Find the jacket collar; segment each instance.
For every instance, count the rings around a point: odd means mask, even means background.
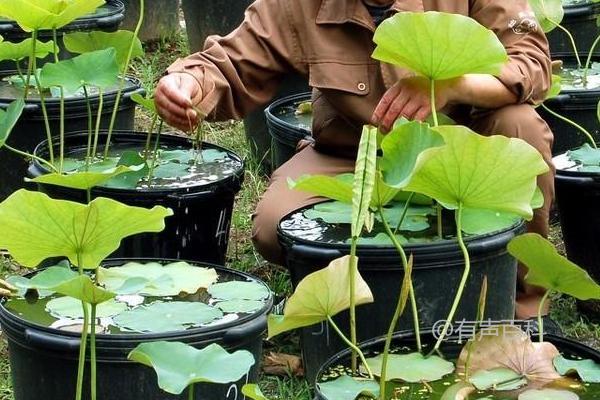
[[[342,24],[352,22],[374,29],[372,19],[362,1],[363,0],[322,0],[320,8],[317,15],[316,24]],[[396,12],[407,11],[420,12],[424,12],[423,0],[395,0],[390,9]]]

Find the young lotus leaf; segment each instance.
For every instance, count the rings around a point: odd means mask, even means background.
[[[344,203],[337,201],[330,202],[326,202],[316,204],[312,207],[304,211],[304,216],[309,219],[314,220],[320,219],[327,223],[334,224],[350,224],[352,220],[351,211],[352,207],[351,204]]]
[[[386,381],[397,380],[401,380],[407,382],[435,381],[454,371],[454,364],[437,356],[431,356],[427,357],[420,353],[412,353],[408,354],[389,354],[388,359]],[[375,357],[366,359],[371,371],[377,376],[381,376],[381,369],[383,356],[381,354]]]
[[[116,86],[118,82],[119,69],[116,59],[116,53],[113,47],[105,50],[101,50],[83,54],[73,58],[55,63],[48,63],[43,66],[40,75],[40,82],[43,87],[61,87],[68,92],[74,92],[85,86],[105,89]]]
[[[223,384],[236,382],[246,375],[255,363],[253,355],[245,350],[239,350],[231,354],[217,344],[212,344],[200,350],[179,342],[171,342],[160,341],[156,342],[142,343],[129,353],[128,359],[153,368],[157,374],[159,387],[166,392],[177,395],[182,393],[187,386],[196,383],[203,382]]]
[[[242,388],[242,394],[248,398],[252,399],[253,400],[269,400],[264,395],[258,386],[259,385],[253,384],[245,384]]]
[[[281,333],[298,328],[315,324],[323,321],[350,307],[350,295],[348,290],[350,277],[351,259],[349,255],[334,260],[325,268],[306,276],[298,285],[294,293],[287,301],[283,316],[270,315],[268,321],[268,337],[273,337]],[[367,284],[357,271],[355,271],[355,304],[359,305],[373,302],[373,296]]]
[[[401,66],[432,80],[443,80],[455,78],[471,73],[499,75],[502,67],[508,60],[505,48],[495,34],[471,18],[461,15],[430,11],[425,13],[419,12],[406,12],[398,13],[381,23],[376,31],[373,39],[377,46],[372,57],[378,60]]]
[[[20,287],[28,289],[45,290],[49,290],[63,283],[79,276],[77,272],[67,267],[59,266],[53,266],[44,269],[29,279],[24,277],[22,281],[19,284]]]
[[[382,232],[372,237],[364,236],[364,235],[358,238],[358,244],[365,246],[393,246],[393,242],[387,234]],[[400,235],[396,235],[396,237],[401,244],[407,244],[408,240],[404,236]],[[346,241],[347,245],[351,243],[351,238]]]
[[[119,175],[138,171],[143,169],[144,165],[130,166],[121,165],[114,168],[108,169],[102,172],[79,172],[62,174],[58,173],[50,173],[31,179],[26,178],[26,181],[30,182],[53,185],[75,189],[87,190],[104,183]]]
[[[571,360],[565,359],[562,355],[554,358],[554,365],[558,373],[564,376],[576,372],[583,382],[590,383],[600,383],[600,364],[588,359],[580,360]]]
[[[113,318],[114,323],[122,329],[138,332],[159,333],[166,332],[181,331],[191,327],[197,326],[208,323],[223,317],[223,313],[219,309],[200,302],[163,302],[157,301],[147,305],[138,307],[134,309],[121,313]]]
[[[435,199],[448,209],[457,209],[460,205],[464,208],[485,209],[516,214],[528,219],[532,219],[533,213],[531,202],[537,187],[536,177],[550,170],[538,151],[523,140],[496,135],[487,137],[479,135],[465,127],[455,126],[443,126],[435,129],[445,138],[446,146],[429,149],[422,153],[418,160],[412,178],[404,190],[422,193]]]
[[[529,4],[533,10],[537,19],[546,34],[556,28],[562,21],[564,16],[564,12],[562,0],[529,0]]]
[[[572,161],[585,166],[600,166],[600,149],[592,148],[587,142],[583,146],[576,150],[568,151],[567,154],[568,158]]]
[[[553,74],[552,77],[552,81],[551,86],[546,96],[545,100],[548,100],[558,96],[562,90],[562,76]]]
[[[523,392],[519,395],[518,400],[579,400],[579,396],[575,393],[564,390],[550,389],[542,389],[538,390],[534,389]]]
[[[106,3],[104,0],[72,0],[68,1],[60,0],[0,0],[0,16],[16,21],[19,26],[26,32],[43,29],[47,30],[58,29],[68,24],[76,19],[94,11],[100,6]]]
[[[428,124],[417,122],[410,122],[397,127],[387,135],[386,135],[381,144],[383,155],[380,159],[380,164],[383,175],[384,181],[389,185],[396,188],[403,188],[408,182],[417,162],[419,155],[424,151],[428,149],[444,145],[444,140],[440,134],[430,128]]]
[[[164,219],[172,214],[172,210],[159,206],[150,209],[128,206],[113,200],[104,198],[97,198],[87,205],[63,200],[55,200],[42,193],[21,189],[13,194],[0,204],[0,247],[8,250],[15,261],[24,266],[33,267],[49,257],[67,257],[73,265],[91,269],[97,268],[102,260],[118,248],[122,239],[131,235],[144,232],[160,232],[164,227]]]
[[[225,151],[221,151],[216,149],[202,149],[200,158],[196,149],[186,149],[184,150],[164,150],[159,152],[159,160],[163,161],[169,161],[182,164],[191,164],[198,160],[205,163],[212,162],[223,159],[228,157],[228,155]]]
[[[117,167],[124,166],[138,169],[118,175],[103,184],[103,186],[111,188],[130,189],[136,188],[140,180],[148,175],[149,167],[146,161],[142,158],[138,152],[134,151],[124,151],[117,162]]]
[[[228,300],[217,303],[213,305],[218,308],[222,311],[226,313],[249,313],[257,311],[261,309],[265,306],[265,302],[256,300]]]
[[[359,237],[367,220],[373,192],[377,175],[376,171],[377,157],[377,137],[378,129],[364,125],[357,155],[354,175],[352,205],[352,214],[351,237]]]
[[[600,299],[600,286],[593,281],[586,271],[559,254],[554,246],[547,240],[538,234],[528,233],[516,237],[508,243],[508,252],[525,265],[529,269],[525,279],[527,283],[563,293],[581,300]]]
[[[116,52],[116,59],[121,72],[125,66],[130,46],[133,40],[133,47],[132,58],[142,57],[144,53],[141,41],[135,36],[133,32],[125,30],[119,30],[115,32],[92,31],[90,32],[77,32],[65,34],[63,37],[65,48],[72,53],[81,54],[110,48],[114,48]]]
[[[201,288],[207,288],[218,280],[217,272],[212,268],[208,268],[193,266],[185,262],[176,262],[164,265],[156,262],[151,262],[143,264],[132,262],[119,267],[104,268],[102,267],[98,268],[97,275],[98,282],[110,290],[116,290],[124,285],[130,278],[145,278],[146,282],[145,286],[139,290],[139,294],[149,296],[175,296],[181,293],[195,293]]]
[[[30,56],[32,52],[33,38],[29,38],[17,43],[5,41],[0,43],[0,60],[8,60],[19,61]],[[43,58],[54,51],[54,45],[53,41],[44,42],[37,40],[36,45],[35,54],[36,58]]]
[[[81,301],[74,298],[65,296],[50,300],[46,305],[46,309],[53,317],[60,318],[81,319],[84,317],[83,313],[83,309]],[[98,305],[96,311],[96,318],[105,318],[112,317],[126,311],[128,307],[126,303],[118,302],[113,299],[110,299]],[[86,306],[90,312],[91,308],[90,304],[86,303]]]
[[[6,110],[0,110],[0,149],[4,146],[12,130],[18,121],[21,115],[24,108],[25,104],[23,99],[17,99],[9,104]]]
[[[476,390],[472,385],[463,381],[460,381],[449,387],[442,395],[441,400],[469,400],[469,395]]]
[[[208,287],[208,293],[214,298],[222,300],[263,300],[269,297],[270,293],[268,288],[264,285],[255,281],[241,282],[243,281],[229,281],[231,282],[217,283]]]
[[[462,349],[457,362],[457,373],[464,375],[467,359],[470,373],[475,373],[482,370],[492,370],[498,368],[509,368],[532,383],[543,385],[561,377],[553,366],[553,359],[560,354],[555,346],[548,342],[538,343],[532,342],[530,337],[518,327],[513,325],[499,325],[483,329]]]
[[[171,178],[182,177],[190,174],[190,166],[186,164],[182,164],[174,162],[170,162],[161,164],[155,168],[152,175],[156,178],[166,179]]]
[[[372,380],[353,378],[347,375],[343,375],[337,379],[317,384],[319,388],[326,399],[331,400],[353,400],[362,395],[372,398],[378,398],[380,392],[380,388],[378,383]]]
[[[478,390],[486,390],[491,389],[499,391],[514,390],[526,385],[527,385],[527,380],[511,369],[505,368],[496,368],[491,370],[479,370],[469,378],[469,382],[473,384]]]
[[[131,100],[141,106],[147,111],[148,111],[153,114],[156,114],[156,108],[153,97],[144,97],[140,94],[139,93],[135,93],[131,95]]]
[[[352,188],[353,174],[342,174],[337,176],[311,175],[303,175],[295,181],[288,177],[288,185],[290,189],[311,193],[316,195],[348,204],[352,204]]]

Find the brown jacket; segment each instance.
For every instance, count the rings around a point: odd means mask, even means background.
[[[258,0],[247,9],[244,22],[227,37],[208,37],[203,51],[177,61],[169,68],[169,72],[187,70],[195,75],[203,88],[202,97],[194,100],[212,121],[239,118],[272,99],[285,72],[295,71],[308,77],[309,83],[313,88],[313,133],[318,150],[351,155],[355,149],[362,125],[368,123],[374,109],[386,90],[398,80],[409,75],[407,71],[373,60],[371,56],[375,46],[372,40],[375,26],[362,0]],[[537,25],[526,0],[395,0],[392,11],[441,11],[468,15],[495,32],[507,50],[510,60],[499,78],[508,88],[518,96],[519,102],[537,103],[543,99],[551,81],[551,68],[546,37]]]

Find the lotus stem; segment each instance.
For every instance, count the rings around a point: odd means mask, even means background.
[[[159,123],[158,131],[157,131],[155,143],[153,151],[153,155],[151,164],[149,170],[147,179],[149,183],[151,179],[152,178],[156,163],[156,162],[158,155],[158,150],[160,141],[160,137],[162,132],[163,123],[162,118]]]
[[[97,147],[99,135],[101,120],[102,120],[103,102],[103,92],[101,88],[99,88],[99,102],[96,120],[96,123],[94,135],[94,140],[92,152],[92,157],[96,157],[97,151]]]
[[[543,343],[544,339],[543,320],[542,312],[544,305],[548,298],[551,292],[551,290],[547,290],[544,295],[540,301],[538,308],[538,317],[537,315],[538,323],[538,327],[539,335],[538,333],[539,343]]]
[[[483,279],[480,295],[479,304],[478,302],[477,318],[474,329],[475,334],[477,332],[481,324],[479,322],[483,320],[485,313],[485,304],[487,296],[487,275]],[[467,358],[465,362],[465,380],[469,381],[468,380],[469,376],[469,370],[471,357],[472,353],[471,352],[474,339],[473,337],[466,345],[467,349]]]
[[[96,326],[96,318],[97,304],[91,304],[91,321],[90,344],[90,351],[91,375],[90,379],[91,383],[91,400],[96,400],[97,382],[97,376],[96,353],[96,338],[95,334]]]
[[[330,316],[328,314],[327,319],[334,330],[340,337],[360,358],[370,379],[373,379],[373,374],[369,366],[366,361],[365,357],[363,353],[358,346],[350,341],[341,331]]]
[[[108,157],[110,142],[116,119],[126,79],[126,72],[128,71],[132,56],[135,43],[135,39],[139,37],[139,33],[143,24],[145,9],[145,0],[139,0],[139,6],[140,4],[139,16],[132,40],[129,47],[122,73],[120,81],[110,122],[104,152],[104,160]]]
[[[597,146],[593,137],[590,132],[575,122],[561,115],[547,107],[543,102],[541,105],[542,108],[552,115],[566,123],[571,125],[576,128],[584,134],[592,145],[592,147],[597,148]]]
[[[84,97],[85,97],[88,117],[88,136],[86,152],[86,171],[88,170],[91,157],[92,140],[93,124],[93,119],[90,99],[89,96],[86,85],[83,85]]]
[[[435,100],[435,80],[431,79],[430,84],[430,95],[431,109],[434,126],[436,127],[439,125],[438,120],[436,107]]]
[[[30,79],[31,81],[32,68],[34,64],[35,54],[35,41],[37,37],[37,32],[38,31],[34,30],[31,35],[32,39],[32,51],[29,55],[28,60],[27,70],[27,74],[26,78],[24,82],[24,94],[23,96],[24,100],[28,100],[29,91]]]
[[[76,400],[81,400],[83,391],[83,383],[85,364],[85,357],[86,351],[88,330],[89,328],[88,324],[89,318],[88,311],[86,303],[82,301],[83,315],[83,326],[80,341],[80,345],[78,363],[78,370],[76,388]],[[83,271],[82,256],[80,252],[77,253],[77,258],[79,274],[82,275]]]
[[[15,60],[15,64],[17,73],[19,76],[19,77],[23,83],[24,84],[25,84],[26,78],[24,74],[20,64],[18,60]]]
[[[33,70],[34,78],[39,95],[44,121],[45,128],[48,144],[49,153],[50,159],[50,163],[54,164],[54,151],[53,146],[52,135],[49,123],[49,119],[46,106],[45,101],[43,90],[38,78],[37,73],[36,42],[37,44],[37,31],[34,31],[33,36],[32,51],[33,55],[32,66]],[[28,83],[26,86],[26,91],[30,80],[28,76]]]
[[[452,320],[453,320],[459,304],[470,272],[470,257],[463,238],[462,229],[462,219],[463,205],[460,203],[456,212],[456,219],[457,239],[465,261],[465,268],[454,300],[449,314],[446,320],[442,331],[431,353],[435,352],[439,352],[439,349],[446,335]]]
[[[394,231],[394,235],[400,230],[403,222],[405,218],[410,207],[410,204],[415,194],[414,192],[411,192],[408,197],[407,199],[401,215],[398,223]],[[382,215],[382,219],[383,221],[383,217]]]
[[[589,70],[589,65],[590,67],[592,57],[596,48],[600,42],[600,35],[598,35],[592,45],[588,54],[584,68],[583,82],[587,84],[587,78]]]
[[[150,153],[150,147],[152,134],[156,126],[158,115],[154,113],[149,131],[147,135],[144,151],[144,159],[147,161],[149,153]]]
[[[190,400],[194,400],[194,385],[193,383],[189,385],[188,390],[188,399]]]
[[[59,141],[60,160],[59,163],[59,173],[63,172],[64,155],[64,151],[65,119],[64,90],[62,86],[59,87],[60,95],[60,115],[59,119],[60,129],[59,136],[60,134]],[[52,28],[53,38],[53,53],[55,62],[58,63],[59,61],[59,52],[57,44],[57,32],[56,28]]]
[[[579,54],[575,40],[570,31],[564,27],[559,23],[550,18],[546,17],[546,19],[564,32],[568,37],[575,54],[578,66],[578,68],[581,68],[582,66],[581,60]]]
[[[51,172],[58,172],[58,171],[55,166],[46,160],[33,154],[28,153],[14,148],[5,143],[3,147],[10,151],[11,151],[17,154],[26,158],[30,158],[35,160],[39,162],[49,168]]]
[[[352,237],[351,242],[349,279],[350,279],[349,287],[350,299],[350,306],[349,310],[350,318],[350,336],[351,343],[355,348],[357,343],[356,320],[356,305],[355,298],[356,288],[355,286],[356,274],[358,267],[356,254],[358,237]],[[357,366],[357,352],[353,350],[351,357],[351,364],[352,372],[356,374]]]

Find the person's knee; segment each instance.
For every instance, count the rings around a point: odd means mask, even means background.
[[[278,242],[277,229],[280,220],[284,215],[278,212],[279,207],[275,207],[269,196],[264,196],[258,204],[252,218],[252,240],[255,248],[264,259],[275,264],[283,265],[284,259],[281,247]]]

